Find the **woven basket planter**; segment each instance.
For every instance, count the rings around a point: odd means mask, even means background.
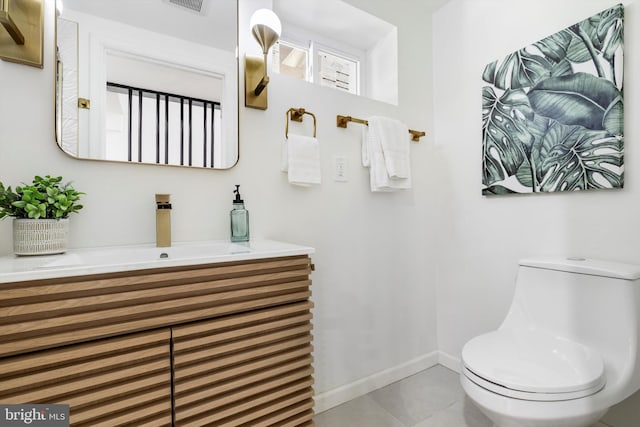
[[[69,223],[69,218],[63,219],[15,219],[13,223],[13,241],[14,253],[17,255],[43,255],[64,253],[67,247]]]

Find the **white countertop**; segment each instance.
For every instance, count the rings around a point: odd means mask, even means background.
[[[269,240],[253,240],[243,243],[234,243],[218,240],[216,241],[206,241],[174,243],[171,247],[159,248],[152,245],[141,245],[72,249],[63,254],[39,256],[8,256],[0,257],[0,283],[116,272],[145,269],[237,261],[300,255],[309,255],[315,252],[314,248]],[[168,256],[161,258],[161,253]]]

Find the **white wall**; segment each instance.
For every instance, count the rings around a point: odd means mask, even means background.
[[[155,237],[155,192],[172,194],[173,234],[175,240],[227,239],[233,186],[238,183],[251,216],[251,236],[283,240],[316,247],[313,259],[318,270],[313,274],[316,393],[322,393],[412,361],[420,361],[436,350],[436,319],[434,267],[438,249],[435,243],[433,214],[439,209],[432,200],[433,187],[439,185],[433,172],[433,140],[428,136],[412,147],[415,190],[396,194],[370,194],[367,171],[359,166],[361,128],[355,124],[341,130],[334,125],[338,113],[364,118],[377,113],[404,119],[414,130],[432,130],[431,92],[430,47],[431,31],[422,1],[413,1],[401,13],[385,0],[375,0],[356,5],[400,27],[400,108],[272,74],[269,89],[269,110],[263,111],[240,108],[240,162],[229,171],[216,171],[81,161],[66,156],[53,141],[53,2],[46,1],[45,69],[41,70],[0,61],[0,75],[4,84],[0,101],[0,181],[13,184],[29,180],[36,174],[62,175],[86,193],[83,210],[71,220],[71,247],[83,247],[153,242]],[[280,145],[284,137],[285,112],[289,107],[304,107],[318,116],[318,135],[322,148],[323,185],[315,188],[291,188],[280,168]],[[332,162],[335,155],[347,157],[349,182],[341,183],[332,181]],[[0,254],[11,254],[11,220],[0,221]],[[241,53],[248,48],[248,32],[242,35]],[[246,28],[249,12],[245,9],[240,28]],[[292,122],[290,132],[300,131],[300,125]],[[255,3],[242,1],[246,8]],[[417,61],[414,52],[422,53]]]
[[[373,2],[380,10],[366,10],[402,27],[407,34],[400,42],[400,108],[274,74],[270,76],[268,111],[240,108],[241,142],[239,167],[251,170],[251,181],[245,184],[245,199],[251,212],[252,228],[269,237],[316,246],[314,282],[315,391],[321,394],[436,351],[435,320],[435,287],[429,278],[433,276],[428,260],[435,256],[429,191],[425,184],[431,181],[431,171],[427,165],[432,145],[429,137],[412,146],[414,190],[402,193],[373,194],[369,192],[368,172],[360,166],[360,140],[362,129],[356,123],[343,130],[335,126],[336,114],[365,118],[374,114],[383,114],[405,119],[411,128],[426,130],[432,128],[429,86],[417,88],[410,84],[416,73],[429,79],[429,51],[430,27],[418,23],[421,5],[416,0],[417,13],[401,19],[385,0]],[[278,170],[281,143],[284,138],[285,111],[292,107],[303,107],[317,115],[318,121],[317,135],[321,145],[323,184],[315,188],[297,188],[287,184],[285,175]],[[348,163],[348,183],[332,181],[333,156],[345,156]],[[263,0],[246,1],[240,11],[240,29],[254,9],[265,5]],[[290,132],[310,133],[312,122],[306,116],[303,124],[290,123]],[[250,35],[240,31],[241,52],[258,46]],[[425,58],[417,63],[409,52],[423,50]]]
[[[372,48],[367,53],[366,65],[365,89],[364,94],[370,98],[396,105],[398,104],[398,95],[397,91],[398,81],[398,66],[397,49],[398,41],[397,28],[394,28]]]
[[[637,225],[640,211],[640,150],[638,146],[640,128],[637,118],[640,112],[640,88],[638,84],[640,65],[639,48],[640,0],[624,1],[625,7],[625,188],[621,190],[529,195],[506,197],[482,197],[481,192],[481,75],[485,65],[490,62],[616,4],[610,0],[537,0],[534,8],[528,0],[452,0],[433,15],[434,106],[436,157],[429,160],[441,185],[435,188],[439,214],[436,240],[441,248],[437,257],[438,345],[440,350],[457,358],[465,342],[475,335],[496,328],[504,317],[512,296],[517,260],[522,257],[540,254],[555,255],[576,255],[640,263],[640,229]]]

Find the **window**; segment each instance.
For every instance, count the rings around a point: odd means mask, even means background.
[[[273,59],[272,63],[273,71],[291,77],[311,82],[316,82],[322,86],[329,87],[355,94],[360,94],[360,67],[361,59],[355,55],[340,53],[330,48],[311,41],[307,46],[284,39],[280,39],[273,50]],[[313,57],[315,61],[308,59]],[[314,62],[316,70],[314,72]]]
[[[331,87],[357,95],[360,93],[359,86],[359,61],[354,59],[336,55],[332,53],[322,50],[318,50],[318,81],[321,86]]]
[[[278,73],[314,83],[318,85],[397,105],[398,94],[397,44],[398,38],[397,27],[341,0],[323,0],[323,2],[301,2],[297,0],[273,0],[273,9],[282,21],[283,33],[270,61],[273,73]]]
[[[275,72],[306,81],[311,81],[310,76],[309,48],[287,41],[281,39],[273,49],[273,66]]]

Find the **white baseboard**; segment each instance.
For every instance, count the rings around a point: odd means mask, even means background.
[[[315,396],[315,412],[319,413],[380,388],[434,366],[438,364],[440,359],[438,350],[423,356],[422,356],[399,365],[374,374],[356,381],[319,394]]]
[[[460,372],[460,359],[439,351],[435,351],[430,353],[389,369],[374,374],[356,381],[328,391],[319,394],[314,397],[315,403],[315,412],[319,413],[361,396],[429,368],[439,364],[458,373]]]
[[[446,353],[439,351],[438,363],[447,368],[455,372],[460,373],[461,371],[461,360],[458,358],[450,355]]]

